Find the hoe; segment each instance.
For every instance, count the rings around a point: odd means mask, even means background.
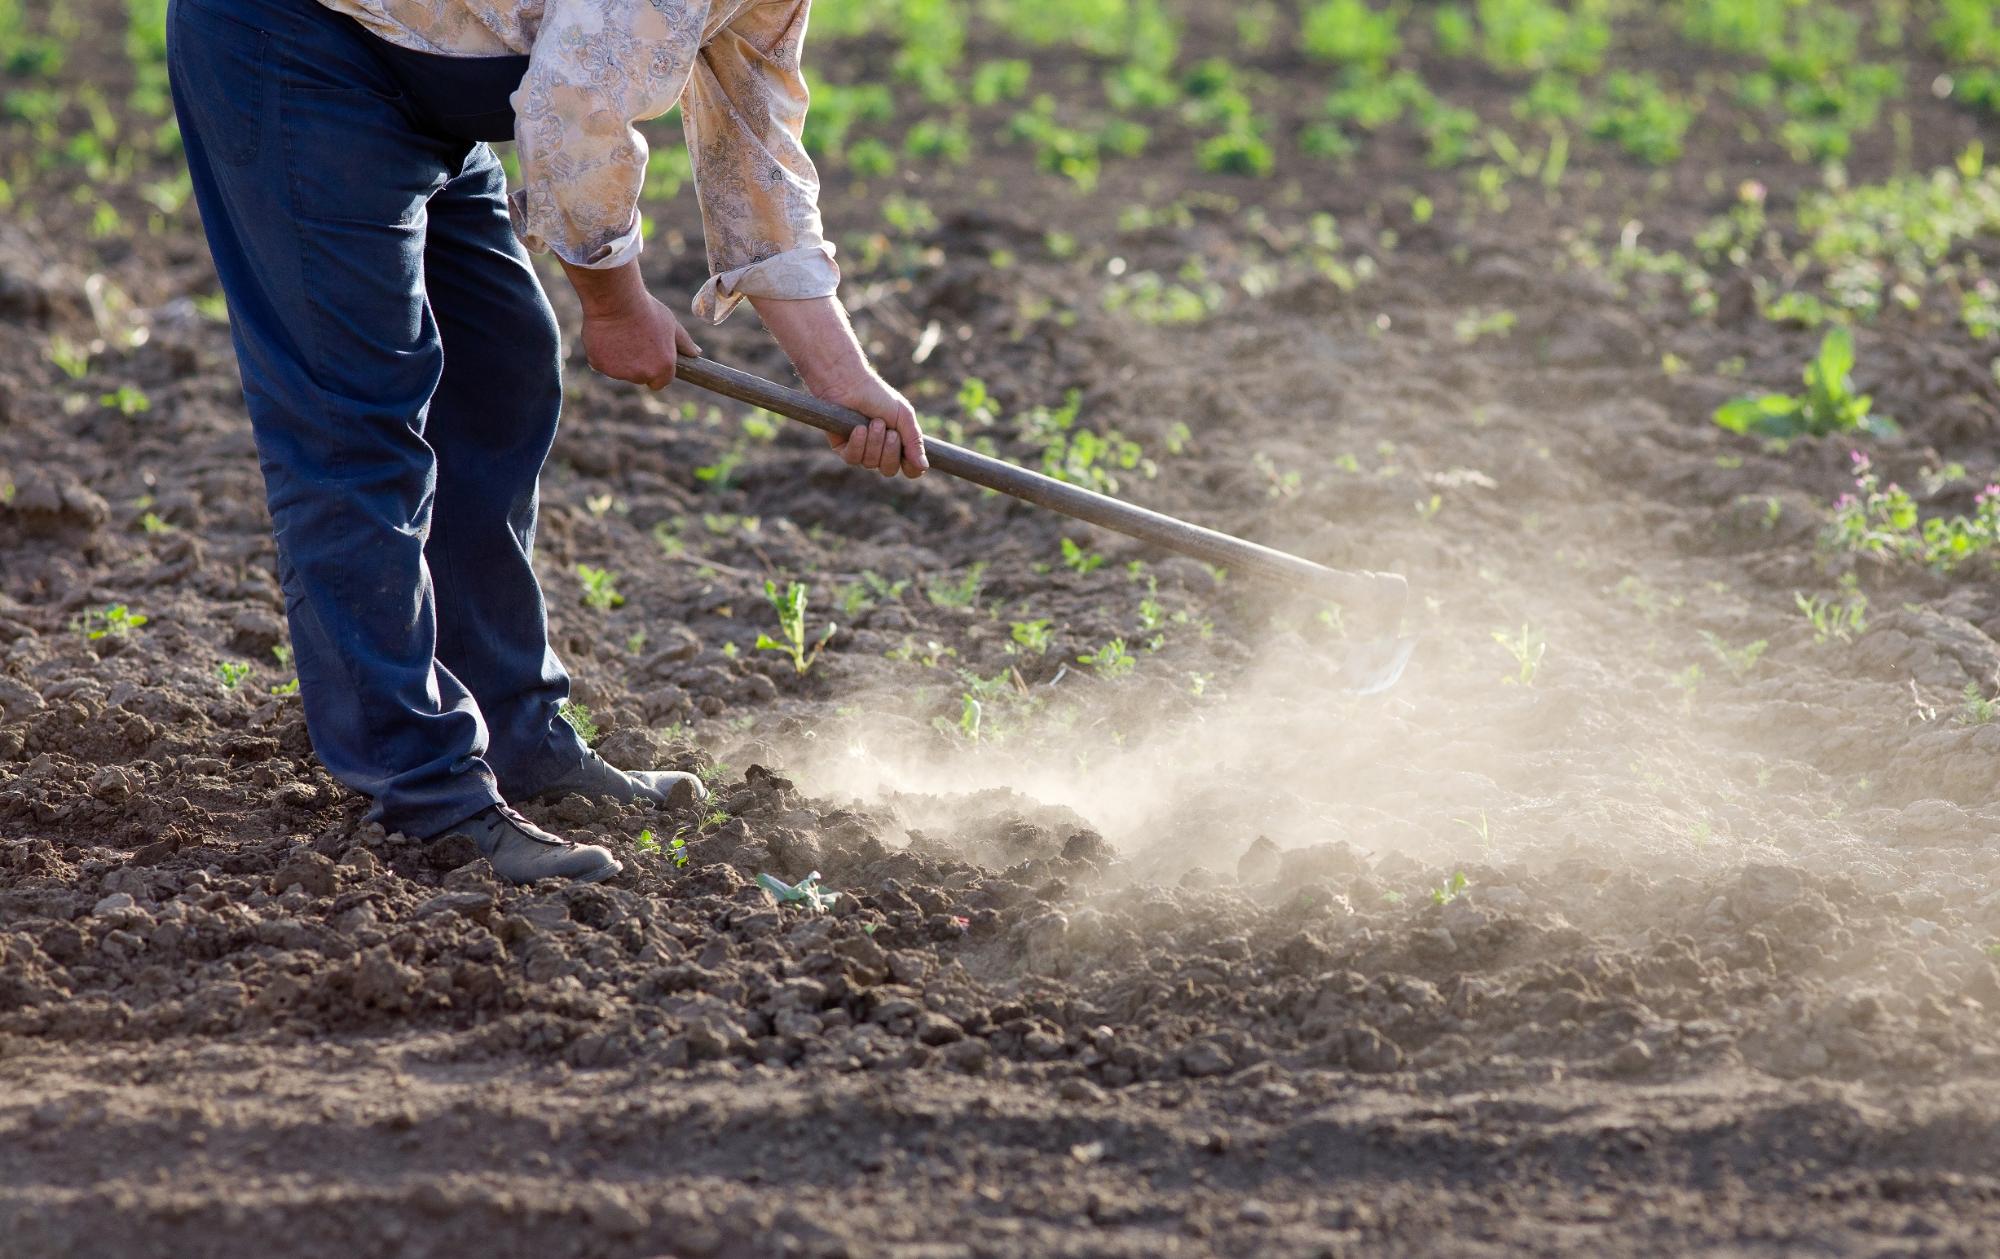
[[[1408,586],[1401,574],[1336,570],[1297,556],[1170,517],[928,436],[925,445],[931,467],[984,487],[1194,558],[1270,579],[1292,591],[1337,602],[1369,622],[1394,626],[1400,618]],[[744,401],[839,437],[870,422],[861,414],[709,359],[683,356],[677,370],[677,378],[728,398]],[[1337,667],[1337,685],[1358,696],[1388,691],[1401,678],[1417,642],[1413,637],[1391,637],[1349,645]]]

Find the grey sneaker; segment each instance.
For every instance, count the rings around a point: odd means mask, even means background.
[[[563,878],[579,883],[597,883],[617,875],[623,868],[609,850],[599,846],[577,844],[543,831],[506,805],[492,806],[446,833],[470,837],[478,851],[487,858],[499,878],[513,884],[527,884],[549,878]]]
[[[575,794],[598,800],[611,800],[622,804],[642,800],[661,806],[682,807],[705,799],[708,791],[694,774],[674,771],[623,771],[611,765],[594,751],[587,749],[580,764],[532,797],[536,802],[553,802],[567,795]]]

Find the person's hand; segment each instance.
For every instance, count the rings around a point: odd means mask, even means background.
[[[582,342],[590,367],[606,376],[660,390],[674,381],[679,354],[700,356],[699,348],[668,307],[647,293],[629,308],[584,315]]]
[[[577,292],[583,311],[582,341],[590,367],[611,378],[661,389],[673,381],[680,354],[700,356],[700,349],[670,310],[646,290],[636,259],[615,269],[589,269],[562,264]]]
[[[905,397],[869,369],[840,375],[812,386],[812,392],[822,400],[845,406],[871,418],[868,426],[855,428],[845,439],[828,433],[829,445],[847,464],[873,470],[887,478],[900,472],[911,480],[921,476],[929,467],[915,410]]]

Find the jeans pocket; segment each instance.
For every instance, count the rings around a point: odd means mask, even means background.
[[[267,121],[266,101],[270,62],[270,34],[208,9],[194,0],[172,0],[168,23],[168,63],[183,126],[193,131],[201,144],[218,163],[238,168],[256,160]]]

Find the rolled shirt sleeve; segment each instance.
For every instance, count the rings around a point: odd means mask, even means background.
[[[831,244],[824,239],[818,205],[819,179],[800,139],[809,99],[800,64],[810,0],[769,0],[747,6],[702,49],[686,90],[683,118],[701,210],[711,277],[694,298],[697,316],[718,323],[745,297],[814,298],[834,294],[841,279]]]
[[[700,50],[710,5],[703,0],[550,0],[532,47],[528,69],[514,98],[521,186],[509,199],[516,232],[531,251],[551,250],[565,261],[583,268],[606,269],[629,263],[641,249],[638,208],[649,150],[635,123],[666,113],[680,98]]]
[[[515,104],[522,186],[509,197],[515,229],[530,250],[549,250],[579,268],[613,268],[631,261],[642,249],[638,209],[649,148],[635,125],[680,105],[701,211],[711,276],[694,298],[697,315],[718,323],[745,296],[807,298],[831,295],[840,282],[832,245],[824,240],[818,206],[818,176],[800,140],[808,101],[800,64],[809,0],[765,0],[741,6],[717,6],[702,0],[550,0]]]

